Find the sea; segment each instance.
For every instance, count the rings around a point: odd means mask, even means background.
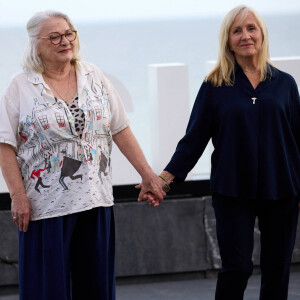
[[[131,127],[139,142],[147,158],[151,164],[151,133],[148,92],[148,65],[155,63],[170,63],[179,62],[188,65],[190,105],[192,107],[194,99],[205,76],[205,62],[209,60],[216,60],[218,53],[218,37],[221,18],[179,19],[147,21],[143,22],[139,21],[95,23],[82,23],[76,24],[81,44],[81,55],[84,60],[94,63],[103,71],[112,75],[121,81],[128,90],[133,102],[133,111],[128,112],[131,123]],[[300,56],[300,15],[295,13],[290,15],[269,15],[263,16],[268,28],[271,57],[294,56]],[[20,61],[27,42],[27,35],[25,27],[18,27],[0,28],[1,45],[0,50],[0,94],[3,94],[11,76],[21,68]],[[204,157],[201,166],[203,172],[209,172],[209,157]]]

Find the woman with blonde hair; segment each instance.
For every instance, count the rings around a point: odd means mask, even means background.
[[[260,300],[287,300],[290,264],[295,240],[298,216],[298,203],[300,191],[300,105],[298,89],[293,77],[277,69],[272,65],[269,56],[267,28],[262,18],[252,9],[245,6],[237,6],[226,15],[220,28],[220,50],[216,67],[208,74],[199,91],[191,114],[186,133],[178,144],[172,159],[161,174],[162,182],[166,191],[172,181],[183,181],[199,159],[211,137],[214,148],[212,156],[211,179],[212,202],[216,218],[217,236],[223,268],[219,271],[215,299],[238,300],[242,299],[250,276],[253,270],[252,258],[254,225],[257,216],[261,237],[261,270],[262,274]],[[142,192],[139,200],[146,199],[156,206],[159,202],[155,198]]]

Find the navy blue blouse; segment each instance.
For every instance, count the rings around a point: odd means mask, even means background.
[[[201,156],[210,138],[214,146],[214,150],[211,159],[212,164],[211,175],[211,192],[227,196],[254,199],[280,199],[300,195],[300,103],[298,87],[293,77],[270,66],[267,78],[254,89],[241,67],[237,65],[235,71],[235,80],[233,86],[214,87],[210,82],[203,82],[194,104],[185,136],[181,139],[171,160],[165,169],[176,176],[175,181],[183,181]]]

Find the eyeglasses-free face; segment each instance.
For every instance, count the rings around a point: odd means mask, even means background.
[[[57,45],[61,43],[63,35],[69,42],[72,42],[76,39],[77,35],[77,31],[73,30],[68,30],[63,34],[61,34],[57,32],[53,32],[48,35],[49,36],[44,37],[40,37],[40,39],[48,39],[50,40],[52,44]]]
[[[230,49],[234,54],[239,63],[239,59],[242,59],[248,57],[258,57],[260,51],[262,47],[263,40],[263,36],[261,28],[260,28],[256,19],[253,13],[248,12],[244,20],[240,21],[240,15],[237,15],[232,24],[230,28],[229,33],[228,44]]]

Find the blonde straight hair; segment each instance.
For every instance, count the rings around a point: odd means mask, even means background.
[[[218,59],[216,65],[212,71],[208,74],[205,80],[211,82],[215,86],[222,86],[223,82],[225,85],[232,86],[234,83],[234,74],[235,58],[234,54],[230,49],[228,44],[229,34],[230,29],[236,17],[239,16],[239,21],[241,24],[246,17],[248,13],[252,13],[256,19],[259,26],[262,32],[263,38],[262,46],[259,52],[258,61],[258,66],[261,72],[260,81],[265,80],[267,76],[268,64],[272,65],[270,58],[269,51],[269,46],[268,33],[266,25],[262,17],[253,9],[243,5],[240,5],[231,10],[224,18],[221,25],[219,35],[219,52]]]
[[[64,19],[69,25],[71,30],[76,30],[75,26],[67,15],[63,13],[56,11],[50,10],[46,10],[48,11],[39,12],[34,15],[27,23],[27,30],[29,37],[28,44],[23,56],[22,63],[23,68],[27,70],[32,71],[39,73],[44,73],[45,69],[43,62],[39,55],[37,53],[37,48],[39,41],[38,36],[40,32],[41,26],[44,21],[52,17]],[[78,53],[80,49],[80,43],[78,33],[77,37],[74,43],[73,57],[71,63],[74,65],[81,59]]]

